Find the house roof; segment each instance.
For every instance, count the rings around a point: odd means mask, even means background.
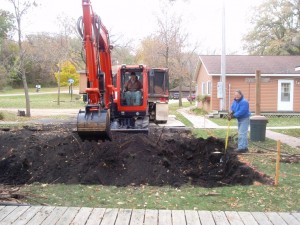
[[[295,71],[295,68],[300,66],[300,56],[259,56],[237,55],[226,55],[226,74],[255,74],[255,70],[260,70],[262,74],[266,74],[270,75],[275,74],[292,74],[299,75],[299,71]],[[221,75],[221,55],[201,55],[200,58],[200,64],[204,66],[207,71],[210,75]]]

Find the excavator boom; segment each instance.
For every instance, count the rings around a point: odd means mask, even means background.
[[[88,101],[84,111],[79,111],[77,119],[77,132],[82,139],[98,140],[99,139],[111,139],[110,130],[110,114],[109,110],[110,104],[110,100],[113,94],[111,63],[111,57],[110,53],[111,47],[109,43],[109,38],[108,31],[102,23],[100,17],[93,12],[90,0],[82,0],[83,16],[79,18],[77,25],[78,31],[82,38],[85,51],[86,72],[87,80],[87,87],[85,91],[86,92]]]

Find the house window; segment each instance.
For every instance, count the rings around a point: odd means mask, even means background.
[[[207,81],[207,95],[211,95],[211,81]]]
[[[201,94],[204,95],[206,94],[206,83],[204,82],[202,82],[202,90]]]
[[[281,86],[281,101],[285,102],[289,102],[290,100],[290,83],[282,83]]]

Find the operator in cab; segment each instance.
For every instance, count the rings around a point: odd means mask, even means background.
[[[124,88],[125,94],[126,104],[129,105],[135,105],[133,106],[141,105],[141,97],[142,87],[143,89],[142,83],[138,80],[135,72],[131,72],[129,81],[125,84]]]

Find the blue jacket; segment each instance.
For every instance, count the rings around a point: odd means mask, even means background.
[[[247,100],[242,96],[241,99],[238,100],[234,99],[234,100],[231,107],[231,111],[234,112],[233,116],[238,119],[238,120],[243,118],[250,117],[251,113],[249,109],[249,104]]]

